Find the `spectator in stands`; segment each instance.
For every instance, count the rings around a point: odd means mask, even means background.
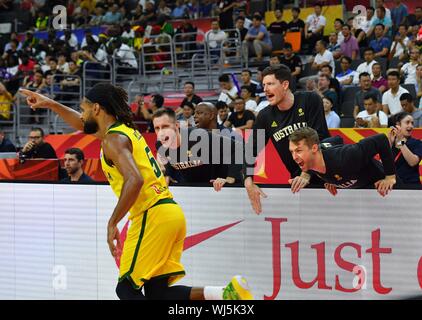
[[[180,50],[184,52],[189,51],[195,51],[197,48],[196,43],[196,35],[197,29],[187,20],[183,20],[180,26],[177,28],[176,33],[177,37],[175,41],[176,45],[176,51]],[[180,55],[181,59],[189,59],[192,57],[193,53],[184,53]]]
[[[350,27],[351,26],[345,25],[342,28],[342,33],[344,37],[343,41],[341,44],[341,54],[344,56],[349,57],[353,60],[357,59],[359,56],[359,46],[356,38],[352,35]]]
[[[379,63],[375,63],[372,67],[372,87],[376,88],[377,89],[382,93],[384,93],[388,88],[388,84],[387,79],[385,79],[382,75],[381,70],[382,72],[381,66]]]
[[[398,29],[398,34],[396,35],[392,44],[389,56],[390,60],[393,58],[398,58],[399,60],[403,60],[407,51],[407,47],[409,43],[409,39],[407,36],[407,30],[406,25],[402,24],[401,24]]]
[[[366,10],[366,19],[362,21],[359,25],[359,27],[355,32],[355,36],[360,46],[365,45],[363,46],[367,46],[367,35],[372,26],[373,22],[375,18],[375,8],[373,7],[368,7]]]
[[[160,33],[168,34],[169,36],[173,37],[173,36],[175,32],[173,27],[171,23],[168,22],[168,17],[164,15],[160,15],[157,19],[157,25],[161,26],[160,27]]]
[[[422,109],[422,64],[420,64],[417,66],[416,73],[417,82],[416,85],[416,98],[419,99],[420,103],[419,104],[419,109]]]
[[[6,89],[5,85],[1,82],[0,83],[0,121],[5,120],[10,120],[11,118],[11,112],[12,108],[13,98],[12,94]]]
[[[21,50],[22,46],[22,42],[21,44],[18,39],[18,34],[15,32],[11,32],[9,41],[5,44],[4,49],[4,53],[5,53],[11,49],[12,45],[14,45],[14,46],[17,50]],[[14,42],[13,44],[11,43]]]
[[[92,16],[90,22],[89,20],[89,25],[92,26],[98,26],[102,24],[103,24],[103,19],[105,10],[104,9],[102,5],[103,4],[97,3],[95,9],[95,14]]]
[[[64,53],[60,53],[57,60],[57,69],[62,73],[69,73],[69,65],[67,61],[66,55]]]
[[[396,169],[398,177],[406,184],[412,184],[419,185],[421,184],[419,170],[419,164],[422,158],[422,141],[418,139],[414,139],[412,136],[413,128],[414,128],[412,116],[405,112],[400,112],[391,118],[391,124],[393,127],[388,136],[395,161]]]
[[[394,0],[395,6],[391,11],[391,17],[393,25],[398,26],[406,21],[405,20],[405,19],[408,15],[408,10],[407,6],[403,4],[401,0]]]
[[[195,112],[195,107],[192,102],[190,102],[186,101],[182,108],[182,113],[175,119],[179,122],[180,128],[195,127],[195,121],[193,116]]]
[[[218,21],[212,21],[211,26],[211,30],[210,30],[205,34],[205,38],[210,48],[210,51],[211,55],[220,57],[221,49],[222,42],[227,39],[227,35],[224,31],[220,29],[220,26]],[[213,59],[214,63],[218,61]]]
[[[328,76],[330,80],[330,84],[329,88],[334,90],[339,98],[341,94],[341,87],[339,82],[333,75],[333,71],[331,66],[330,65],[326,65],[322,67],[320,71],[320,75],[326,75]]]
[[[340,126],[340,118],[336,112],[332,110],[333,106],[333,102],[331,98],[327,96],[323,97],[323,102],[325,117],[327,123],[327,127],[330,128],[339,128]]]
[[[419,28],[420,25],[422,25],[422,7],[419,6],[415,8],[415,12],[414,15],[408,15],[406,18],[405,26],[406,24],[408,27],[408,33],[411,33],[414,26],[416,26]]]
[[[78,148],[70,148],[65,151],[64,158],[64,166],[68,175],[69,176],[59,181],[66,183],[94,183],[95,181],[85,173],[83,169],[84,159],[84,154],[82,150]]]
[[[74,61],[70,61],[69,64],[69,70],[65,75],[60,83],[61,89],[61,91],[68,92],[75,92],[73,93],[79,92],[80,86],[81,84],[82,72],[81,68],[78,67]]]
[[[119,24],[122,19],[123,18],[121,13],[119,11],[119,7],[117,4],[113,4],[104,16],[102,20],[103,23],[108,24]]]
[[[352,59],[351,58],[347,56],[343,56],[340,60],[341,72],[338,73],[336,77],[342,87],[344,86],[351,85],[356,72],[353,70],[351,68]]]
[[[304,36],[305,24],[303,20],[299,18],[300,10],[300,8],[298,7],[293,7],[291,10],[292,16],[292,20],[289,22],[287,27],[289,32],[300,32],[302,36],[303,34]]]
[[[233,18],[234,8],[236,8],[239,6],[236,0],[218,0],[217,3],[217,7],[219,18],[219,22],[222,29],[224,30],[233,28]]]
[[[227,120],[230,114],[230,110],[227,104],[223,101],[217,101],[216,105],[217,111],[217,122],[219,126],[224,126],[225,121]]]
[[[334,74],[335,72],[335,64],[334,60],[333,55],[331,52],[326,49],[326,42],[322,40],[318,40],[315,46],[315,48],[317,53],[313,60],[313,62],[311,68],[314,70],[319,70],[323,67],[321,66],[329,65],[332,67]]]
[[[33,79],[29,81],[29,77],[27,78],[28,80],[25,84],[25,80],[23,86],[27,89],[34,91],[41,90],[44,84],[44,76],[41,70],[38,70],[34,72]]]
[[[245,69],[243,70],[242,70],[240,78],[241,78],[242,86],[249,86],[252,90],[253,95],[255,95],[257,88],[258,84],[256,81],[252,80],[252,73],[249,69]]]
[[[16,152],[16,148],[12,142],[7,138],[5,137],[5,133],[3,129],[1,127],[0,130],[0,153],[12,152]]]
[[[248,29],[252,26],[252,21],[247,15],[245,9],[239,9],[238,16],[244,19],[244,26],[247,30]]]
[[[189,18],[187,6],[184,4],[183,0],[176,0],[175,6],[171,14],[171,17],[174,19],[184,19]]]
[[[194,108],[201,102],[203,101],[201,97],[195,94],[195,86],[194,82],[190,81],[186,81],[188,82],[185,82],[183,90],[184,90],[185,97],[178,108],[175,111],[177,116],[181,114],[183,112],[183,108],[188,102],[192,104]]]
[[[148,23],[151,23],[156,20],[156,11],[154,5],[154,3],[150,1],[146,1],[145,4],[145,9],[142,14],[140,21],[141,25]]]
[[[302,61],[300,57],[293,52],[293,49],[291,43],[287,42],[285,42],[283,50],[283,56],[281,56],[280,63],[285,65],[290,68],[293,77],[295,81],[294,80],[294,84],[300,76],[302,69]]]
[[[44,10],[41,10],[37,12],[37,17],[35,21],[35,25],[34,26],[36,31],[46,31],[49,25],[49,18]]]
[[[83,48],[90,44],[94,43],[92,42],[97,42],[99,41],[99,37],[96,35],[94,35],[91,29],[85,29],[84,32],[84,37],[81,43],[81,48]],[[88,40],[89,37],[91,41],[89,42],[88,42],[87,38]],[[124,28],[126,27],[125,25]]]
[[[75,24],[77,28],[84,28],[89,26],[91,21],[92,17],[90,14],[88,9],[86,8],[82,8],[81,10],[81,14],[75,17],[74,20]]]
[[[388,73],[387,77],[389,90],[388,90],[383,94],[382,99],[383,111],[388,115],[393,115],[404,110],[401,108],[400,98],[403,93],[408,93],[407,90],[400,86],[400,75],[398,71],[393,70]]]
[[[223,125],[228,128],[232,128],[233,131],[238,130],[251,129],[253,125],[255,120],[255,116],[253,112],[249,110],[246,110],[245,105],[245,100],[241,97],[236,97],[234,103],[234,113],[233,111]]]
[[[375,7],[377,8],[381,7],[385,8],[385,16],[390,19],[391,19],[391,13],[390,9],[387,8],[385,4],[385,1],[383,0],[375,0]]]
[[[20,53],[20,49],[18,47],[20,43],[19,43],[17,39],[13,39],[9,42],[7,43],[8,47],[7,51],[6,48],[2,56],[3,59],[7,59],[9,56],[13,56],[18,57]],[[21,46],[22,48],[22,45]]]
[[[57,159],[55,151],[49,143],[44,141],[44,133],[43,129],[39,128],[32,128],[30,132],[28,138],[28,142],[24,146],[21,151],[21,157],[28,159]]]
[[[330,99],[333,103],[333,107],[334,111],[338,111],[338,98],[337,94],[335,90],[330,88],[330,78],[329,76],[325,74],[321,74],[319,77],[318,82],[317,92],[321,97],[321,98],[325,97],[329,97]]]
[[[380,91],[377,89],[372,87],[371,77],[370,74],[366,72],[362,72],[359,76],[360,90],[356,92],[355,96],[354,105],[353,115],[356,120],[358,113],[365,110],[364,105],[364,97],[369,94],[375,96],[377,102],[381,101],[381,96],[382,98]]]
[[[167,5],[165,0],[160,0],[158,5],[157,12],[158,15],[166,15],[164,16],[170,17],[172,13],[172,11]]]
[[[135,28],[135,34],[133,42],[133,46],[135,50],[140,51],[141,51],[142,47],[143,46],[146,39],[144,38],[145,32],[144,28],[140,26],[139,26]],[[103,38],[100,33],[100,35],[100,42]],[[107,42],[107,38],[103,41]],[[106,47],[106,44],[105,45]]]
[[[26,33],[25,39],[22,45],[22,50],[30,53],[35,49],[39,42],[39,39],[36,37],[34,37],[34,33],[32,30],[28,30]]]
[[[287,24],[283,19],[283,11],[282,9],[278,9],[274,11],[275,17],[275,21],[271,23],[268,29],[268,31],[272,34],[279,34],[283,36],[284,38],[284,36],[287,31]]]
[[[248,34],[248,30],[249,29],[245,28],[245,18],[243,17],[238,17],[236,18],[235,27],[238,32],[239,32],[240,36],[240,40],[242,41],[245,39],[247,32]],[[230,38],[234,38],[235,36],[234,32],[232,31],[228,34],[230,34]]]
[[[97,62],[102,64],[105,65],[108,61],[108,56],[106,52],[101,49],[100,48],[99,44],[95,43],[92,43],[85,47],[81,50],[77,52],[78,56],[78,59],[80,59],[83,61]],[[90,68],[95,68],[100,66],[90,66]],[[90,43],[90,40],[88,40],[88,43]]]
[[[375,27],[375,39],[371,41],[370,42],[369,46],[374,49],[374,57],[380,57],[387,58],[388,56],[389,50],[391,46],[391,42],[388,38],[384,36],[384,32],[385,26],[382,24],[377,24]]]
[[[379,36],[375,35],[378,38],[387,37],[391,37],[392,33],[392,23],[391,18],[390,18],[386,16],[386,11],[385,7],[377,7],[376,12],[376,18],[373,20],[372,25],[370,29],[367,34],[367,37],[370,38],[372,34],[376,31],[376,28],[379,24],[383,26],[382,30],[379,31]]]
[[[259,15],[254,15],[252,25],[249,29],[245,39],[242,44],[242,48],[245,59],[251,56],[256,57],[258,61],[262,61],[264,55],[270,55],[272,50],[272,43],[268,32],[266,28],[262,23],[262,17]]]
[[[312,52],[315,46],[316,42],[322,39],[324,31],[326,24],[326,18],[321,15],[322,9],[322,5],[318,3],[314,5],[315,13],[308,16],[306,20],[305,29],[305,38],[309,45],[308,48],[308,54],[312,54]]]
[[[244,85],[241,87],[241,91],[240,96],[244,99],[245,103],[245,109],[254,112],[255,115],[257,105],[255,98],[255,95],[252,87],[248,85]]]
[[[400,74],[404,77],[404,83],[407,84],[411,84],[415,85],[417,84],[416,73],[416,69],[419,63],[420,53],[419,49],[416,47],[414,47],[410,49],[410,61],[404,64],[400,70]]]
[[[334,32],[332,32],[329,36],[329,42],[327,46],[327,50],[329,50],[333,55],[334,59],[337,59],[341,57],[341,47],[339,43],[338,45],[338,37],[336,33]]]
[[[213,12],[215,4],[213,0],[204,0],[200,2],[199,15],[199,17],[203,18],[211,16]]]
[[[364,108],[366,109],[358,113],[356,117],[355,127],[360,128],[386,128],[388,125],[388,118],[386,114],[378,108],[378,101],[376,95],[371,93],[367,93],[364,97]]]
[[[64,36],[63,34],[60,38],[60,40],[64,41],[66,46],[70,48],[72,51],[77,49],[78,47],[78,40],[75,34],[74,35],[70,29],[65,29],[64,32]]]
[[[365,72],[370,74],[372,76],[372,65],[378,62],[374,59],[374,49],[369,47],[364,50],[364,59],[365,61],[358,66],[356,70],[356,73],[353,82],[354,84],[358,84],[360,81],[360,77],[359,79],[360,74]]]
[[[133,49],[126,44],[122,43],[121,39],[116,38],[113,42],[113,47],[116,51],[115,55],[117,58],[117,63],[119,66],[117,73],[136,73],[138,68],[138,62],[136,57],[133,51]]]
[[[219,81],[221,90],[221,92],[219,96],[218,101],[223,101],[232,109],[233,105],[235,99],[238,95],[238,89],[233,84],[230,78],[230,74],[224,74],[219,77]]]
[[[414,121],[414,127],[417,128],[422,128],[422,109],[419,108],[419,109],[415,107],[414,100],[411,94],[409,93],[405,93],[400,96],[400,102],[403,110],[411,115]]]
[[[343,43],[344,39],[344,35],[342,31],[345,24],[343,20],[339,18],[336,18],[334,22],[334,25],[335,33],[337,36],[338,41],[338,45],[340,45]]]

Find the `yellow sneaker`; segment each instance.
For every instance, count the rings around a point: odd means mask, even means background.
[[[253,294],[252,294],[250,289],[246,280],[243,276],[237,275],[232,278],[232,279],[230,283],[224,288],[223,295],[223,299],[226,300],[254,300]]]

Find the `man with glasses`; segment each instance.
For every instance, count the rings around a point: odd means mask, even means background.
[[[28,137],[28,141],[22,149],[21,152],[21,157],[28,159],[58,159],[54,149],[49,143],[44,141],[44,132],[41,128],[37,127],[36,128],[32,128],[30,132]]]

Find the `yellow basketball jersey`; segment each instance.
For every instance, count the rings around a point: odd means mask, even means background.
[[[164,176],[161,171],[159,166],[145,140],[138,130],[129,127],[124,124],[117,122],[108,129],[107,134],[112,133],[116,133],[124,135],[130,139],[133,149],[132,154],[140,173],[143,178],[144,182],[136,201],[130,210],[130,220],[135,216],[142,214],[160,200],[173,197],[167,186]],[[121,191],[124,181],[122,174],[117,169],[114,165],[110,164],[106,158],[102,149],[101,150],[100,158],[103,171],[108,180],[111,187],[116,196],[120,197]]]

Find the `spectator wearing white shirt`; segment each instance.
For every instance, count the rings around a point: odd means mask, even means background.
[[[378,103],[376,95],[369,93],[364,96],[364,108],[366,109],[358,113],[356,118],[355,127],[362,128],[386,128],[388,125],[388,119],[387,115],[377,107]]]
[[[398,29],[398,33],[395,37],[390,49],[390,56],[389,54],[390,59],[393,58],[399,58],[401,61],[404,57],[405,52],[406,54],[408,43],[409,43],[409,39],[407,36],[406,24],[401,24]]]
[[[408,91],[400,86],[400,75],[398,71],[393,70],[388,73],[387,77],[388,85],[390,89],[383,94],[382,99],[383,110],[388,116],[389,114],[393,115],[399,112],[403,111],[400,101],[400,96],[404,93],[408,93]]]
[[[334,75],[335,73],[335,63],[333,55],[330,51],[326,49],[327,45],[325,41],[321,40],[318,40],[315,46],[317,53],[315,57],[312,65],[312,69],[317,70],[315,69],[320,70],[322,66],[327,65],[327,64],[331,66],[333,70]]]
[[[384,0],[377,0],[375,1],[376,3],[376,8],[383,7],[385,8],[385,17],[389,19],[391,19],[391,13],[390,9],[387,8],[385,4]]]
[[[113,45],[115,50],[115,54],[117,58],[117,62],[119,66],[130,72],[135,72],[138,67],[138,63],[135,55],[134,54],[133,49],[127,45],[122,43],[121,39],[117,39],[113,41]]]
[[[219,22],[217,21],[212,21],[211,26],[211,30],[207,31],[205,35],[205,42],[206,40],[208,47],[209,45],[211,55],[220,57],[221,51],[221,46],[223,41],[227,39],[227,35],[224,31],[220,29]],[[217,60],[213,58],[213,63],[217,62]]]
[[[256,115],[257,104],[254,98],[255,96],[254,91],[252,87],[247,85],[245,85],[241,87],[241,92],[240,96],[244,99],[245,103],[245,107],[247,111],[248,110],[252,111]]]
[[[404,76],[405,81],[403,82],[406,84],[411,84],[415,85],[417,84],[416,71],[416,67],[417,69],[420,54],[418,48],[419,47],[413,47],[410,51],[410,60],[408,63],[404,64],[402,68],[400,70],[401,75]]]
[[[342,32],[342,29],[344,25],[344,21],[342,19],[338,18],[336,20],[335,18],[334,26],[335,32],[337,35],[337,44],[340,45],[342,44],[344,40],[344,36]]]
[[[308,50],[308,54],[312,54],[315,44],[318,40],[322,39],[323,35],[324,28],[326,25],[326,18],[321,15],[322,9],[321,4],[317,3],[314,6],[315,13],[308,16],[305,23],[305,38],[309,45]]]
[[[359,75],[364,72],[366,72],[373,76],[372,69],[373,64],[374,64],[378,62],[374,59],[374,50],[369,47],[364,50],[364,58],[365,62],[362,63],[357,67],[353,82],[354,84],[358,84],[359,82]]]
[[[220,89],[221,87],[221,92],[218,98],[218,101],[222,101],[226,103],[229,107],[233,107],[234,101],[237,96],[238,96],[238,92],[237,88],[233,84],[228,74],[224,74],[219,77]]]
[[[78,40],[75,34],[74,35],[70,29],[65,29],[64,32],[64,36],[63,34],[60,38],[60,40],[64,41],[67,45],[74,49],[77,49],[78,47]]]
[[[86,45],[87,47],[87,37],[92,37],[95,42],[98,42],[99,40],[98,36],[97,36],[93,34],[91,29],[86,29],[85,31],[85,35],[81,43],[81,48],[85,47]]]
[[[323,104],[326,122],[327,122],[327,127],[330,128],[339,128],[340,126],[340,118],[336,112],[332,110],[333,104],[333,100],[329,97],[323,97]]]
[[[359,44],[363,44],[367,45],[366,37],[368,32],[371,28],[375,19],[375,9],[374,7],[370,7],[366,9],[366,19],[360,20],[357,21],[355,36],[357,39]]]
[[[314,70],[318,70],[319,71],[317,75],[303,77],[299,79],[299,83],[303,86],[310,80],[317,80],[319,77],[321,68],[326,65],[330,65],[332,69],[332,74],[335,74],[335,63],[333,55],[330,51],[326,49],[327,45],[324,40],[318,40],[315,46],[317,53],[313,60],[311,68]]]

